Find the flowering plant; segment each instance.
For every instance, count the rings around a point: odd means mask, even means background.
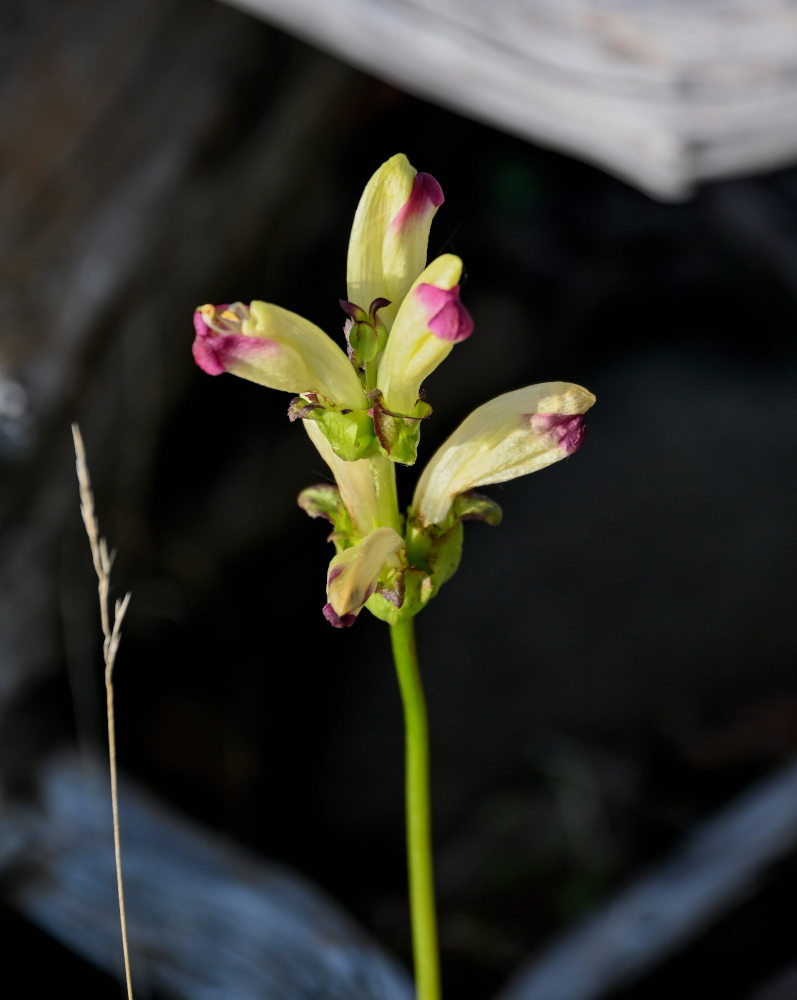
[[[408,854],[416,979],[419,1000],[435,1000],[440,995],[430,845],[427,724],[413,635],[413,619],[459,567],[464,520],[501,521],[500,507],[474,490],[533,472],[574,453],[584,438],[583,416],[596,400],[586,388],[563,382],[542,383],[506,393],[475,409],[440,447],[420,474],[409,510],[402,516],[397,501],[395,466],[415,463],[422,422],[432,412],[421,388],[425,380],[474,326],[460,298],[461,259],[446,253],[426,265],[427,247],[432,218],[443,201],[442,188],[429,174],[416,172],[401,153],[384,163],[368,182],[356,211],[348,250],[347,299],[342,301],[346,352],[312,322],[268,302],[204,305],[195,311],[194,359],[212,376],[226,372],[294,394],[287,415],[301,422],[336,480],[303,490],[298,503],[310,516],[327,518],[336,552],[327,571],[325,617],[334,627],[352,626],[363,607],[390,625],[393,651],[405,710]]]

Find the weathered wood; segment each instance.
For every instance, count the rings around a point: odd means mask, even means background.
[[[688,4],[672,0],[654,0],[636,4],[621,0],[502,0],[496,3],[452,0],[229,0],[418,95],[593,162],[664,199],[682,197],[698,181],[789,163],[797,154],[797,85],[797,15],[787,0],[749,0],[745,3],[718,4],[710,0]]]
[[[333,903],[297,874],[268,863],[188,822],[124,781],[120,785],[120,814],[133,981],[165,997],[213,1000],[407,1000],[413,995],[409,978]],[[18,910],[65,945],[103,969],[122,977],[121,947],[115,885],[108,777],[103,762],[66,756],[52,762],[43,770],[42,803],[7,811],[0,831],[0,874],[15,873],[9,899]]]
[[[497,1000],[595,1000],[641,976],[721,917],[754,889],[767,869],[797,847],[797,762],[793,762],[753,787],[690,834],[668,859],[557,941],[546,952],[531,961],[500,994]]]

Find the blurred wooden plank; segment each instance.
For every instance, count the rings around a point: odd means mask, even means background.
[[[486,6],[474,0],[227,0],[269,20],[414,93],[533,140],[589,160],[662,198],[681,198],[701,180],[786,164],[797,156],[797,10],[786,0],[748,0],[744,3],[719,4],[712,0],[686,4],[673,0],[653,0],[636,4],[621,0],[498,0]]]
[[[123,782],[120,786],[121,829],[132,970],[140,995],[213,1000],[406,1000],[413,996],[409,978],[336,906],[298,874],[268,863],[186,821],[144,793]],[[0,832],[0,874],[14,874],[6,897],[21,913],[71,949],[111,974],[122,976],[121,956],[107,771],[103,762],[67,756],[50,762],[43,772],[41,804],[6,810]]]
[[[792,762],[752,787],[689,835],[669,858],[563,936],[521,970],[499,996],[497,1000],[595,1000],[639,978],[723,916],[755,889],[766,870],[797,847],[797,762]]]

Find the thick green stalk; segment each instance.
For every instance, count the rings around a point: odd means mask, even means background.
[[[405,774],[406,828],[413,949],[417,1000],[440,1000],[441,992],[433,877],[430,810],[428,730],[426,708],[416,653],[413,617],[391,627],[391,642],[404,710],[405,730]]]

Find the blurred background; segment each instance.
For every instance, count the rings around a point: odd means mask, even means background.
[[[0,785],[0,919],[9,963],[36,997],[69,980],[86,997],[116,995],[118,970],[80,958],[80,930],[52,938],[30,894],[50,905],[64,892],[24,825],[42,811],[42,776],[54,753],[102,756],[106,729],[94,577],[79,515],[69,423],[78,419],[84,434],[102,528],[115,548],[114,587],[133,592],[116,673],[120,769],[175,810],[257,854],[298,871],[339,902],[401,964],[411,960],[404,866],[401,714],[385,626],[364,613],[352,630],[333,631],[321,616],[329,547],[324,524],[309,521],[294,503],[299,490],[328,476],[301,429],[284,419],[289,398],[232,377],[207,377],[191,362],[192,310],[201,303],[263,298],[303,314],[334,335],[341,329],[348,231],[362,187],[379,164],[399,150],[439,180],[447,198],[433,225],[429,256],[454,251],[466,262],[462,292],[476,330],[425,384],[434,413],[424,426],[420,461],[481,401],[529,383],[561,379],[584,384],[598,396],[582,451],[549,470],[489,491],[505,510],[502,526],[467,525],[462,567],[416,623],[431,724],[435,837],[445,992],[462,1000],[494,996],[625,891],[674,858],[712,821],[730,850],[716,877],[729,888],[678,934],[654,918],[645,933],[661,943],[623,975],[590,973],[572,997],[655,998],[689,987],[710,995],[773,1000],[797,996],[797,964],[791,927],[797,859],[797,788],[790,765],[797,742],[795,571],[797,556],[797,169],[786,164],[754,174],[729,166],[690,193],[688,170],[671,184],[617,177],[559,148],[474,119],[348,64],[273,25],[209,0],[84,3],[39,0],[4,6],[0,79],[2,322],[0,329]],[[765,821],[722,836],[722,816],[764,787],[783,792]],[[699,859],[675,881],[686,914],[702,881]],[[353,63],[375,59],[376,40],[351,28]],[[417,473],[406,469],[398,487],[408,503]],[[520,978],[506,1000],[538,996]],[[152,985],[141,996],[191,996]]]

